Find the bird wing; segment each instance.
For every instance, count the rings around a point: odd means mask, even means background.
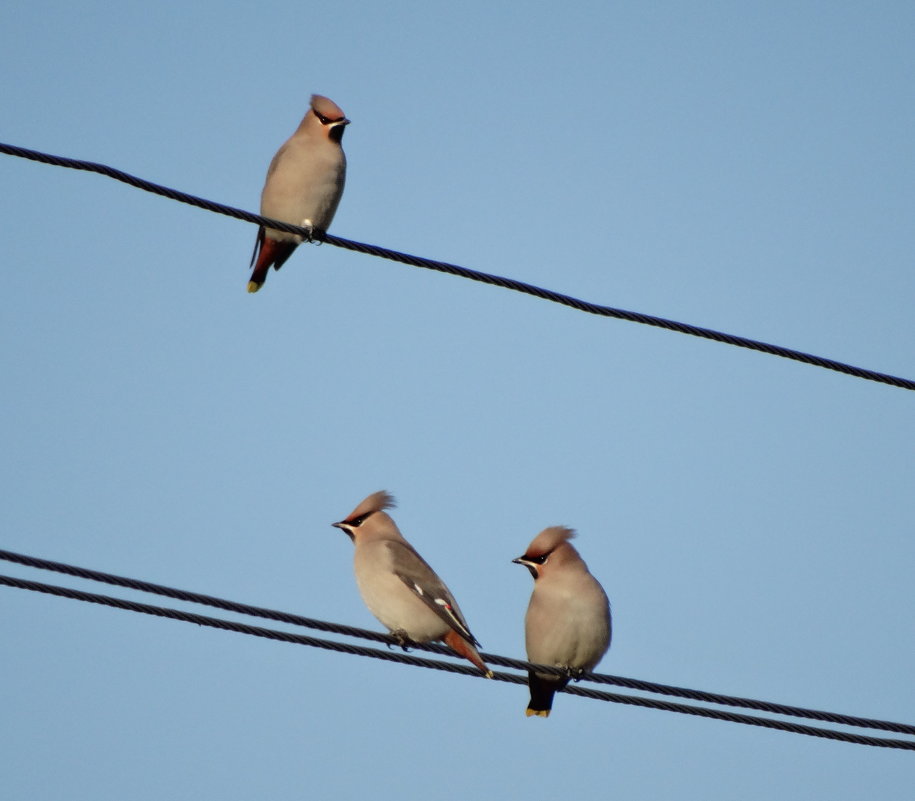
[[[391,543],[394,560],[394,573],[406,586],[453,629],[472,644],[480,646],[472,634],[452,594],[435,572],[409,544]]]

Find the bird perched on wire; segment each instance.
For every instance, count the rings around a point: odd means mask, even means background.
[[[341,143],[345,127],[350,121],[333,101],[321,95],[312,95],[309,109],[298,128],[276,153],[269,167],[261,198],[260,212],[262,216],[321,232],[326,231],[332,221],[344,189],[346,161]],[[302,236],[260,226],[252,258],[253,271],[247,288],[249,292],[257,292],[264,283],[271,265],[278,271],[303,240]]]
[[[527,567],[534,579],[534,587],[525,619],[526,650],[530,662],[564,669],[566,675],[560,676],[529,671],[530,702],[526,711],[527,716],[549,717],[554,694],[567,685],[571,678],[595,667],[609,648],[611,637],[611,617],[608,599],[601,585],[589,571],[585,563],[569,540],[575,536],[574,530],[561,526],[545,528],[534,538],[523,555],[512,561]]]
[[[380,491],[365,498],[345,520],[331,524],[346,533],[355,542],[354,571],[360,593],[369,610],[404,645],[442,640],[459,655],[469,660],[488,677],[493,676],[476,649],[479,644],[472,634],[453,596],[445,584],[412,546],[406,541],[393,520],[385,511],[395,506],[394,498],[388,492]]]

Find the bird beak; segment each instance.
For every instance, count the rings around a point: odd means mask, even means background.
[[[512,560],[513,563],[522,565],[528,569],[534,579],[538,579],[538,565],[527,560],[522,556],[521,556]]]
[[[345,521],[341,521],[330,524],[334,527],[338,528],[344,532],[354,542],[354,536],[350,528],[346,525]]]
[[[339,144],[342,143],[342,138],[345,131],[345,126],[349,124],[351,120],[344,118],[334,122],[329,126],[328,135],[331,141],[333,141]]]

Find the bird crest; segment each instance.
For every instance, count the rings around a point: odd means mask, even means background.
[[[315,94],[311,96],[311,108],[320,116],[332,122],[343,120],[345,116],[344,112],[338,105],[328,98],[320,95]]]
[[[575,537],[576,533],[573,529],[563,526],[553,526],[545,529],[539,533],[529,545],[524,555],[526,557],[539,557],[547,555],[551,553],[561,544]]]
[[[386,491],[379,491],[370,495],[361,502],[353,511],[347,520],[353,520],[383,510],[393,508],[397,505],[393,496]]]

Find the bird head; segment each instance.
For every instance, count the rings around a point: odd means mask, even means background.
[[[574,530],[563,526],[553,526],[545,529],[539,533],[529,545],[524,554],[512,561],[527,568],[535,580],[539,578],[550,561],[562,561],[567,554],[577,554],[573,546],[567,542],[576,535]]]
[[[350,122],[340,107],[327,97],[315,94],[311,98],[311,114],[318,122],[330,140],[337,143],[341,143],[345,128]]]
[[[393,520],[386,514],[384,510],[395,507],[396,502],[393,496],[385,491],[378,491],[365,498],[351,513],[348,517],[331,525],[344,531],[355,543],[357,535],[363,535],[378,529],[392,527],[396,530]]]

